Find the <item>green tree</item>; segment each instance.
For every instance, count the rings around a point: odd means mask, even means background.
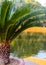
[[[22,58],[33,55],[33,54],[37,54],[42,48],[43,50],[44,44],[43,40],[42,42],[43,38],[44,38],[42,32],[41,34],[39,33],[28,33],[30,32],[26,33],[24,32],[20,34],[15,40],[15,42],[14,40],[11,44],[11,53],[14,53],[15,56],[22,57]],[[23,35],[22,36],[22,34],[23,34]]]
[[[1,7],[0,20],[0,57],[3,58],[5,65],[7,65],[10,61],[9,57],[10,55],[10,44],[21,32],[30,27],[35,26],[41,26],[41,23],[40,22],[36,22],[36,21],[46,19],[46,16],[44,14],[46,13],[46,9],[43,9],[35,10],[32,12],[30,8],[30,7],[23,5],[22,7],[18,8],[16,8],[18,9],[13,12],[13,5],[12,7],[13,2],[6,0],[1,3]],[[43,15],[40,15],[41,14]],[[37,16],[37,17],[36,18],[36,16]]]

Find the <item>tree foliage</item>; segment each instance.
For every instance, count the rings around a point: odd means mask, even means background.
[[[45,13],[46,13],[46,9],[41,7],[41,6],[40,9],[37,10],[38,9],[34,10],[34,5],[29,6],[29,4],[24,5],[20,7],[17,7],[17,9],[16,8],[14,9],[15,6],[14,6],[12,1],[8,1],[8,0],[6,0],[2,2],[0,9],[1,8],[0,11],[2,12],[0,13],[0,41],[4,41],[4,42],[8,40],[8,41],[11,41],[14,40],[21,32],[30,27],[32,27],[32,26],[41,26],[42,25],[41,22],[39,22],[39,20],[43,20],[46,19]],[[15,3],[16,4],[16,3]],[[14,10],[13,10],[14,9]]]
[[[24,57],[22,58],[29,56],[35,55],[36,54],[41,50],[46,50],[46,33],[34,33],[26,32],[28,33],[25,32],[24,34],[24,32],[20,34],[11,44],[11,53],[14,53],[15,56]],[[22,36],[22,34],[23,34],[23,35]]]

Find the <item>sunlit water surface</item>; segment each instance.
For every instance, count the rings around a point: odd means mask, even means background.
[[[44,50],[40,50],[37,54],[32,57],[42,58],[46,58],[46,52]]]

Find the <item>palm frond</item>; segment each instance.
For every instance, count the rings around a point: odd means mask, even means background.
[[[11,37],[14,34],[14,32],[16,32],[16,31],[20,26],[29,24],[29,21],[28,20],[31,18],[32,19],[34,17],[38,16],[38,15],[42,15],[46,13],[46,9],[42,9],[38,11],[37,9],[36,11],[30,12],[30,14],[26,15],[25,17],[20,18],[20,20],[14,24],[14,26],[10,27],[10,29],[8,30],[8,35],[7,38]],[[27,21],[28,21],[28,22]]]
[[[31,19],[30,19],[27,21],[25,21],[29,23],[25,24],[16,31],[15,33],[15,30],[13,35],[12,33],[12,37],[11,35],[10,40],[12,40],[20,34],[21,32],[30,27],[37,26],[42,26],[42,23],[38,21],[46,19],[46,16],[44,15],[42,16],[38,16],[37,18],[35,17]]]
[[[27,4],[27,6],[23,5],[22,7],[18,8],[16,9],[18,10],[13,11],[15,12],[11,12],[12,7],[13,9],[12,4],[14,4],[10,1],[6,0],[2,3],[1,7],[0,18],[0,39],[4,40],[2,39],[6,40],[4,41],[8,40],[12,41],[14,39],[23,31],[28,28],[34,26],[41,26],[42,23],[39,21],[42,20],[46,19],[45,12],[46,14],[46,9],[43,8],[42,10],[42,8],[38,10],[37,11],[37,7],[35,11],[33,8],[33,4],[30,8]],[[10,14],[12,13],[12,15]]]
[[[16,30],[20,25],[24,23],[24,21],[28,20],[30,18],[34,17],[38,15],[42,15],[42,14],[46,13],[46,9],[40,9],[42,10],[38,10],[31,12],[27,15],[21,18],[20,19],[19,21],[15,23],[14,27],[15,29],[13,30]]]
[[[31,12],[30,7],[25,6],[21,6],[23,7],[17,9],[12,16],[10,21],[12,22],[10,23],[14,23],[13,24],[19,20],[21,18],[27,15],[28,13],[29,15],[30,10]]]
[[[18,22],[21,17],[22,19],[22,17],[27,15],[30,11],[30,7],[26,6],[28,7],[25,6],[22,6],[22,7],[16,10],[12,16],[12,17],[8,22],[7,20],[5,27],[4,25],[5,29],[8,29],[4,32],[6,32],[6,35],[4,36],[6,36],[9,29],[10,27],[11,29],[12,25],[16,24],[17,20]]]
[[[2,27],[4,27],[6,19],[8,16],[9,10],[12,3],[6,0],[2,3],[1,10],[1,23]]]

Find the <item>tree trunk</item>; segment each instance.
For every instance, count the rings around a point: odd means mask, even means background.
[[[9,64],[10,60],[9,58],[10,54],[10,46],[9,42],[4,42],[6,43],[2,42],[0,44],[0,58],[4,60],[3,61],[5,65]]]

